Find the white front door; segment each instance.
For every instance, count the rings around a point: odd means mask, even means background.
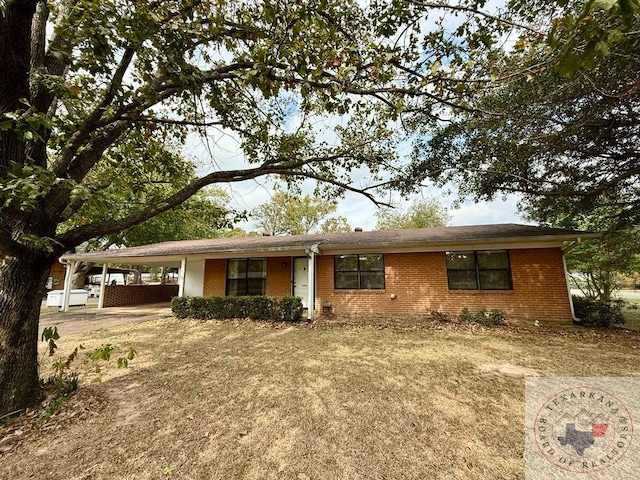
[[[293,296],[301,297],[304,308],[307,308],[308,304],[308,258],[304,257],[295,257],[293,260]]]

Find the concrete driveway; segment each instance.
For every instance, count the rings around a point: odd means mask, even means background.
[[[45,327],[56,326],[60,335],[67,335],[111,328],[116,326],[142,322],[162,318],[171,317],[172,315],[169,303],[165,303],[122,307],[113,307],[98,309],[96,299],[90,299],[90,303],[85,306],[70,307],[69,312],[60,312],[57,307],[42,306],[39,327],[39,336]]]

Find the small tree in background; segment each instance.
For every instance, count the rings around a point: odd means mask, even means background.
[[[321,233],[328,233],[347,232],[351,232],[352,228],[345,217],[341,216],[336,217],[331,217],[327,219],[321,224],[320,229]]]
[[[300,198],[284,192],[276,192],[270,201],[261,205],[251,212],[251,217],[255,219],[257,228],[261,231],[270,235],[297,235],[313,233],[320,231],[327,233],[338,231],[350,230],[345,217],[328,217],[337,210],[337,206],[335,202],[318,197],[313,197],[309,195]]]
[[[380,208],[376,213],[377,222],[376,227],[377,230],[391,230],[400,229],[423,228],[446,226],[450,218],[447,208],[443,205],[435,198],[427,198],[429,199],[417,200],[408,206],[401,208]]]
[[[639,240],[640,228],[637,228],[608,232],[599,239],[592,240],[581,245],[567,254],[567,266],[573,281],[585,296],[605,302],[611,301],[613,293],[621,286],[620,280],[622,274],[631,274],[640,271],[640,245]]]

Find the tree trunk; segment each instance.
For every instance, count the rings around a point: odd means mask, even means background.
[[[42,300],[45,293],[45,282],[50,270],[52,260],[40,257],[21,258],[13,257],[4,257],[0,263],[0,416],[20,410],[39,401],[41,392],[39,379],[37,358],[38,326]]]
[[[142,284],[141,278],[142,280],[141,274],[142,274],[140,265],[139,267],[138,265],[135,270],[133,284],[137,285]]]

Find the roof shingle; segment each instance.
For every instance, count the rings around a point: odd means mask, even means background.
[[[173,241],[105,251],[69,254],[64,255],[62,259],[85,261],[98,261],[105,258],[120,259],[125,263],[127,258],[142,257],[183,256],[189,254],[258,252],[289,251],[304,249],[319,243],[321,249],[338,249],[342,247],[387,247],[395,245],[407,246],[461,244],[473,242],[512,241],[516,240],[529,241],[567,241],[579,237],[591,239],[600,235],[596,233],[518,224],[493,224],[491,225],[459,226],[418,229],[391,230],[285,236],[239,237],[198,240]]]

